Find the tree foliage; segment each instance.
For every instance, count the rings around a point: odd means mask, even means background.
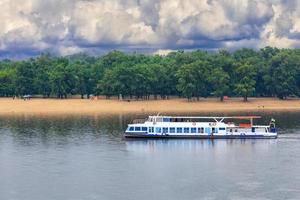
[[[242,49],[232,52],[223,49],[217,52],[195,51],[189,52],[179,51],[170,53],[166,56],[136,54],[138,53],[128,54],[118,51],[113,51],[103,56],[95,57],[84,54],[79,54],[63,57],[57,57],[44,53],[37,57],[21,61],[5,60],[0,61],[0,96],[7,96],[38,95],[46,97],[66,98],[71,95],[79,95],[83,98],[89,98],[91,94],[97,95],[116,96],[126,98],[147,99],[151,97],[165,99],[171,96],[185,97],[189,99],[212,96],[217,97],[222,101],[224,96],[242,96],[246,102],[249,96],[276,96],[281,99],[300,95],[300,49],[282,49],[266,47],[257,51],[252,49]]]

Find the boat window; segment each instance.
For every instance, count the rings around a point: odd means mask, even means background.
[[[154,127],[149,127],[149,132],[153,133],[154,131]]]
[[[156,133],[161,133],[161,128],[160,127],[156,127],[155,129]]]
[[[170,129],[170,133],[175,133],[175,128],[173,127],[171,128]]]
[[[204,128],[202,127],[200,128],[198,128],[198,133],[204,133]]]
[[[221,131],[225,130],[225,128],[223,127],[218,129]]]
[[[167,127],[163,127],[163,133],[168,133],[168,128]]]
[[[255,132],[255,128],[253,126],[252,128],[252,132]]]
[[[182,133],[182,128],[177,128],[176,132],[177,130],[177,133]]]
[[[140,131],[141,129],[141,127],[135,127],[135,131]]]
[[[215,133],[216,132],[214,126],[212,129],[212,133]]]
[[[142,127],[142,131],[147,131],[147,127]]]
[[[170,118],[163,118],[163,122],[170,122]]]
[[[205,133],[210,133],[210,128],[205,128]]]
[[[187,127],[184,128],[184,133],[189,133],[189,128]]]
[[[129,127],[129,131],[134,131],[134,127]]]
[[[196,133],[196,128],[191,128],[191,133]]]
[[[230,132],[232,132],[232,129],[230,129]]]

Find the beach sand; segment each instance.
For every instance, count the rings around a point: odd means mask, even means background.
[[[25,101],[20,99],[4,98],[0,98],[0,115],[32,114],[53,115],[76,114],[94,115],[101,114],[110,114],[133,113],[139,114],[170,113],[215,113],[252,112],[285,111],[300,111],[300,99],[284,100],[280,100],[273,98],[250,98],[248,102],[244,102],[239,98],[232,98],[223,102],[221,102],[214,98],[202,99],[199,101],[195,101],[189,102],[185,99],[158,100],[140,101],[134,101],[126,102],[128,101],[108,100],[102,99],[98,100],[82,99],[33,99]]]

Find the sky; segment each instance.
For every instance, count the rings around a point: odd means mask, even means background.
[[[233,50],[246,47],[258,49],[267,46],[283,48],[300,48],[300,0],[0,0],[0,57],[14,58],[29,57],[37,55],[44,51],[63,56],[83,52],[95,55],[103,54],[114,49],[129,52],[153,53],[164,54],[176,50],[189,50],[200,49],[209,50],[226,49]]]

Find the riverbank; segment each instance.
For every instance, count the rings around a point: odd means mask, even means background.
[[[25,101],[20,99],[4,98],[0,98],[0,115],[30,114],[37,115],[35,114],[50,115],[73,114],[86,114],[90,115],[105,114],[134,113],[147,113],[151,114],[156,113],[192,113],[223,112],[227,113],[242,112],[287,111],[300,111],[300,99],[286,100],[280,100],[273,98],[250,98],[248,102],[244,102],[239,98],[234,98],[221,102],[214,98],[204,99],[197,101],[189,102],[185,99],[158,100],[142,101],[132,101],[128,102],[126,101],[110,100],[68,99],[61,100],[57,99],[33,99]]]

